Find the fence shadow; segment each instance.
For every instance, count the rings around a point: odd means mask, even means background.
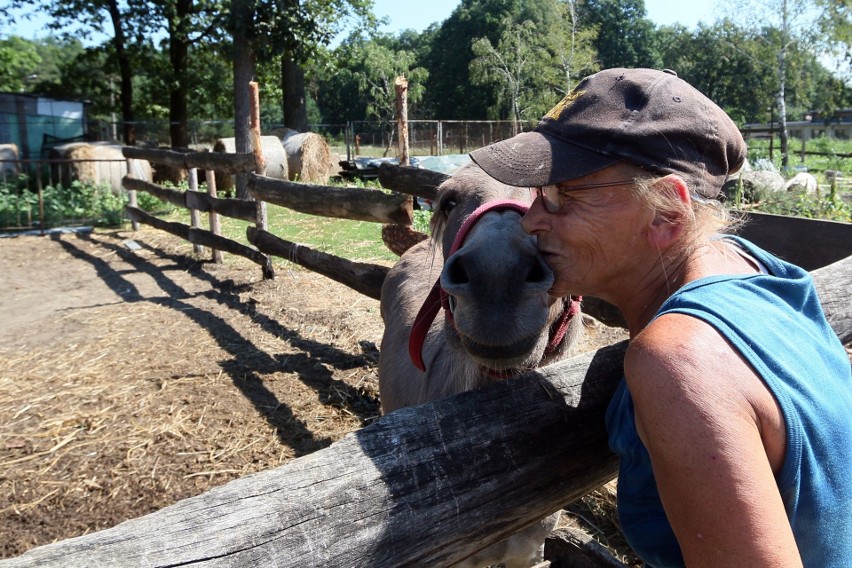
[[[104,283],[126,303],[147,302],[167,308],[187,318],[206,331],[231,358],[219,364],[240,392],[277,433],[281,443],[290,446],[299,457],[332,444],[332,439],[316,436],[301,419],[264,384],[262,375],[277,372],[296,374],[304,384],[320,393],[331,390],[340,394],[333,400],[320,400],[325,404],[344,406],[364,422],[377,416],[379,404],[365,404],[362,395],[350,385],[333,377],[332,372],[318,362],[343,370],[374,364],[377,357],[370,353],[357,356],[305,338],[259,311],[253,303],[242,301],[238,294],[247,286],[239,286],[230,280],[221,280],[201,268],[202,263],[183,256],[173,255],[145,246],[159,258],[174,264],[158,266],[117,244],[85,234],[76,234],[77,240],[111,251],[132,267],[132,271],[118,271],[106,261],[88,252],[69,239],[55,235],[51,237],[70,255],[91,265]],[[188,301],[202,295],[257,323],[266,332],[286,340],[295,348],[305,352],[295,355],[271,355],[260,349],[223,317],[197,308]],[[189,271],[193,277],[209,282],[213,289],[191,294],[168,275],[172,270]],[[136,273],[143,273],[149,276],[166,295],[156,297],[145,296],[127,276]]]

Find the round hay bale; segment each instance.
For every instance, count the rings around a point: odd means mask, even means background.
[[[288,128],[282,139],[288,162],[289,179],[293,180],[297,178],[301,181],[316,183],[327,183],[333,168],[328,144],[321,135],[311,132],[300,133]]]
[[[280,139],[275,136],[261,136],[261,149],[265,163],[264,176],[284,180],[288,179],[288,168],[287,157]],[[232,193],[236,182],[233,175],[216,172],[215,176],[217,191],[225,193]],[[213,152],[236,153],[235,138],[222,138],[215,141],[213,148]]]
[[[0,144],[0,181],[5,181],[7,178],[16,176],[18,172],[18,167],[19,151],[17,145],[13,143],[8,143],[6,144]]]
[[[66,186],[76,180],[98,184],[105,184],[110,186],[114,194],[121,194],[123,190],[121,182],[123,177],[127,174],[127,162],[122,153],[122,146],[118,144],[109,142],[97,142],[91,143],[77,142],[57,146],[51,149],[50,154],[51,159],[70,160],[65,164],[54,164],[54,178]],[[145,160],[133,160],[132,176],[150,182],[153,178],[151,164]]]

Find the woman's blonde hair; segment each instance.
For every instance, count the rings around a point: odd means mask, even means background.
[[[718,199],[707,199],[690,192],[690,202],[686,203],[676,195],[674,191],[666,189],[671,187],[667,176],[637,177],[632,190],[649,209],[670,222],[682,222],[686,228],[684,241],[691,242],[707,238],[715,234],[732,232],[741,222],[740,218],[729,210]]]

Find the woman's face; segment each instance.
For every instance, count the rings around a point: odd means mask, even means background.
[[[627,164],[619,164],[580,178],[562,183],[546,191],[536,190],[537,198],[522,221],[524,229],[538,238],[538,248],[556,276],[551,295],[587,294],[607,298],[623,292],[638,284],[641,274],[636,274],[641,267],[638,261],[647,248],[646,232],[655,216],[635,194],[631,186],[633,179],[643,174],[641,170]]]

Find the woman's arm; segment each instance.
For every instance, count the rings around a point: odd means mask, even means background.
[[[773,471],[779,471],[784,458],[785,439],[784,420],[775,399],[758,376],[725,339],[708,324],[683,314],[669,314],[659,317],[632,341],[625,362],[625,370],[635,409],[637,432],[648,450],[663,506],[680,544],[687,566],[710,566],[789,567],[802,565]]]

